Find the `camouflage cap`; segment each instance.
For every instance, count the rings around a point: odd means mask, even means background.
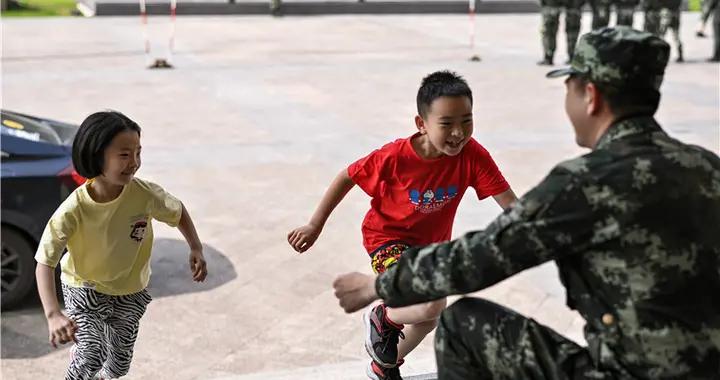
[[[552,71],[547,74],[548,79],[568,75],[578,75],[586,77],[592,82],[608,88],[621,89],[650,89],[659,90],[668,60],[670,47],[664,40],[650,33],[638,31],[626,26],[598,29],[583,35],[579,40],[569,67]]]

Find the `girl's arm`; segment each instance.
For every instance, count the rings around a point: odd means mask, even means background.
[[[199,238],[193,222],[184,204],[182,207],[182,213],[178,228],[184,237],[189,246],[190,250],[189,262],[194,282],[200,282],[204,281],[207,275],[207,265],[204,257],[202,244]]]
[[[49,336],[49,341],[55,349],[58,343],[63,344],[75,341],[75,332],[77,329],[76,323],[62,313],[56,294],[55,279],[55,269],[42,263],[38,263],[36,269],[36,278],[38,291],[48,324]]]
[[[306,251],[312,246],[319,236],[327,220],[332,212],[345,196],[355,185],[346,170],[342,170],[335,178],[325,193],[310,220],[308,224],[297,228],[288,233],[287,239],[289,243],[297,252],[301,253]]]

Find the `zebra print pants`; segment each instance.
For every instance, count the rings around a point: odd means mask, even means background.
[[[75,321],[78,327],[76,334],[77,343],[72,349],[72,359],[64,380],[91,380],[97,375],[104,379],[118,378],[127,374],[132,358],[134,345],[138,333],[140,320],[152,298],[146,290],[133,294],[118,296],[106,295],[87,288],[75,288],[63,284],[62,287],[66,311],[69,317]]]

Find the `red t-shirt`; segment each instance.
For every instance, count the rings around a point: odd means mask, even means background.
[[[472,138],[457,156],[446,156],[429,160],[421,158],[412,147],[411,140],[415,135],[388,144],[350,165],[347,170],[350,178],[371,197],[371,208],[366,215],[362,225],[363,243],[369,253],[392,241],[399,241],[412,245],[422,245],[449,240],[451,236],[453,223],[458,205],[468,187],[474,187],[479,199],[499,194],[510,188],[488,151]]]

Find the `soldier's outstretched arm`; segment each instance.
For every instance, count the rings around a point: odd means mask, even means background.
[[[600,215],[594,214],[589,200],[594,196],[587,191],[594,188],[571,168],[566,168],[561,165],[554,169],[543,181],[497,218],[484,230],[470,232],[452,241],[406,250],[399,262],[377,278],[375,285],[377,294],[389,306],[396,307],[425,302],[455,294],[463,294],[483,289],[503,280],[523,270],[566,255],[583,251],[591,244],[599,243],[604,237],[603,233],[597,234],[596,229],[610,228],[611,235],[613,226],[603,226]]]

